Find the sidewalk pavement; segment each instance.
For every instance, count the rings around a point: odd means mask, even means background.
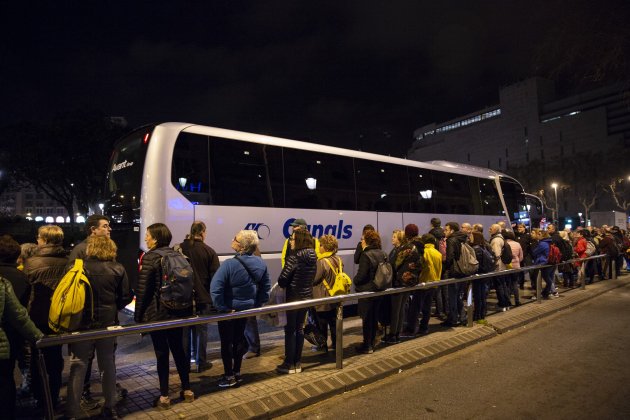
[[[628,285],[629,274],[618,279],[602,281],[588,286],[586,290],[574,289],[567,290],[558,298],[538,302],[527,300],[527,295],[520,300],[527,303],[506,312],[498,312],[488,316],[488,325],[476,325],[471,328],[464,327],[448,328],[439,326],[439,321],[432,318],[429,335],[404,341],[395,345],[381,345],[370,355],[357,354],[353,347],[361,341],[361,321],[355,318],[344,321],[344,369],[335,369],[335,353],[324,354],[312,352],[309,343],[305,342],[302,364],[303,372],[299,374],[282,375],[275,372],[275,367],[281,363],[284,351],[282,330],[262,335],[263,355],[244,361],[242,366],[243,382],[239,387],[220,389],[217,383],[223,372],[220,354],[214,345],[210,356],[215,366],[201,374],[191,373],[191,384],[197,398],[191,404],[179,400],[179,379],[172,361],[170,375],[172,405],[169,410],[161,411],[151,405],[159,395],[157,373],[154,359],[132,364],[118,366],[117,373],[119,383],[130,391],[128,397],[118,405],[120,415],[130,419],[215,419],[219,420],[257,418],[270,418],[288,413],[331,397],[448,354],[584,302],[610,290]],[[18,400],[17,418],[32,418],[37,415],[31,400]],[[100,396],[100,384],[95,380],[92,392]],[[92,378],[99,378],[95,371]],[[98,410],[91,414],[98,416]]]

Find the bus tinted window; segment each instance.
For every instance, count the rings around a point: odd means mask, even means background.
[[[188,200],[195,204],[210,204],[210,188],[208,167],[209,147],[209,137],[186,133],[181,133],[178,137],[174,147],[172,166],[171,181],[174,187],[180,191]]]
[[[468,176],[438,171],[433,171],[433,180],[436,209],[436,213],[457,214],[473,214],[473,192],[471,187],[474,187],[474,183],[471,183]]]
[[[391,212],[404,211],[409,211],[410,207],[409,194],[409,184],[408,180],[407,167],[392,164],[361,159],[355,159],[355,168],[357,191],[357,198],[358,210],[393,211]]]
[[[119,142],[113,153],[109,168],[108,179],[108,185],[109,199],[107,207],[109,213],[116,216],[114,221],[119,222],[132,222],[135,218],[133,210],[139,208],[140,192],[142,181],[142,177],[146,153],[146,146],[143,140],[145,136],[149,136],[152,130],[152,127],[145,130],[138,130]]]
[[[270,207],[282,207],[284,203],[283,197],[282,172],[282,149],[278,147],[212,137],[210,143],[209,160],[210,164],[210,204],[223,205]]]
[[[286,207],[291,208],[333,209],[346,210],[354,210],[356,206],[353,174],[352,170],[353,160],[347,157],[288,148],[284,148],[285,189],[286,199]]]
[[[479,179],[479,189],[482,203],[483,213],[485,215],[500,215],[502,210],[502,206],[498,196],[498,193],[493,179]]]
[[[430,213],[434,212],[434,204],[435,196],[433,193],[432,174],[430,170],[410,167],[409,169],[411,209],[412,212],[423,212]]]

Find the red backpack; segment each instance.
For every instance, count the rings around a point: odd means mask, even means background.
[[[548,265],[549,264],[559,264],[562,260],[562,255],[559,248],[555,245],[556,244],[551,243],[549,248],[549,252],[547,260]]]

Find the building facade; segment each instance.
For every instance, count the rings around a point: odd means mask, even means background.
[[[630,145],[630,100],[627,86],[614,85],[564,98],[558,98],[553,81],[538,78],[532,78],[500,89],[498,104],[440,124],[429,124],[414,131],[414,141],[407,158],[423,161],[446,160],[495,169],[517,177],[527,191],[534,193],[544,188],[548,207],[555,206],[551,183],[558,183],[558,208],[560,216],[566,218],[574,217],[584,209],[578,197],[589,197],[598,192],[596,205],[589,210],[613,210],[614,205],[603,189],[601,182],[612,176],[627,177],[630,166],[627,162]],[[599,160],[616,157],[614,164]]]

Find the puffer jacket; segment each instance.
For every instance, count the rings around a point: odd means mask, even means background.
[[[132,301],[132,293],[126,271],[121,264],[113,261],[102,261],[92,258],[88,258],[84,260],[84,269],[92,288],[94,301],[94,319],[92,323],[85,323],[84,328],[102,328],[118,324],[118,311],[122,309]]]
[[[23,337],[29,341],[34,342],[41,338],[43,334],[35,325],[29,317],[26,309],[22,306],[17,298],[9,281],[0,277],[0,318],[1,322],[0,327],[0,360],[6,360],[10,358],[10,342],[5,331],[7,326],[11,326],[11,329],[17,332]]]
[[[36,255],[28,258],[25,264],[24,272],[27,276],[31,289],[28,307],[29,315],[37,327],[46,333],[50,333],[48,325],[48,319],[52,295],[59,282],[64,275],[67,262],[67,254],[61,245],[50,245],[46,244],[39,247]]]
[[[299,250],[288,258],[278,279],[278,283],[281,287],[286,289],[286,301],[290,302],[294,301],[307,300],[312,298],[312,286],[316,273],[317,268],[316,264],[317,260],[317,256],[313,248],[309,248]]]
[[[377,267],[379,263],[387,259],[385,252],[378,248],[368,246],[363,251],[360,257],[359,263],[359,267],[354,277],[353,282],[355,286],[355,290],[358,292],[362,292],[377,291],[373,281],[375,277]],[[376,262],[373,265],[372,261]]]
[[[182,310],[170,310],[163,306],[160,301],[161,271],[161,256],[154,250],[150,250],[143,255],[141,259],[137,286],[135,290],[136,298],[136,302],[134,316],[135,322],[148,322],[179,318],[192,315],[192,307]],[[166,249],[169,247],[163,247],[156,250]]]
[[[238,258],[229,259],[223,262],[215,274],[210,285],[211,298],[216,310],[223,312],[228,312],[232,310],[239,311],[261,306],[269,300],[271,286],[266,264],[260,257],[249,254],[237,254]],[[251,277],[246,269],[253,273]]]

